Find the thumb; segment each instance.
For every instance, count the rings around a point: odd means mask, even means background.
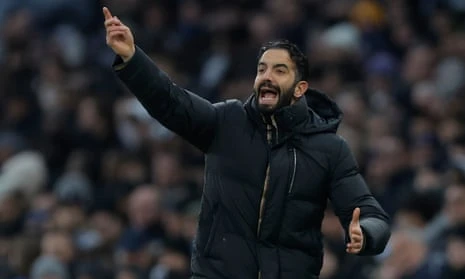
[[[351,223],[353,223],[358,224],[359,223],[360,215],[360,207],[359,209],[358,207],[354,209]]]
[[[107,20],[108,20],[112,18],[112,15],[110,11],[107,7],[103,7],[103,13],[106,21]]]

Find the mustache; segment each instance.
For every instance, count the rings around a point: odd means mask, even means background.
[[[280,89],[279,87],[274,85],[270,82],[268,81],[264,81],[266,82],[261,83],[258,88],[259,92],[263,87],[270,88],[276,90],[276,92],[280,93]]]

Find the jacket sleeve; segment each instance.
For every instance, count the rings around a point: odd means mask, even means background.
[[[345,140],[341,138],[339,150],[337,158],[332,158],[333,166],[329,196],[335,211],[346,233],[346,240],[348,240],[348,228],[351,221],[353,212],[356,207],[360,207],[360,223],[364,236],[364,246],[359,255],[375,255],[383,252],[390,237],[389,217],[381,207],[368,188],[365,181],[359,172],[357,163]]]
[[[124,63],[118,55],[114,62],[113,67],[118,77],[137,98],[152,117],[156,119],[163,125],[183,138],[204,152],[207,152],[215,134],[217,113],[215,106],[208,101],[189,91],[178,86],[170,80],[168,76],[154,64],[151,60],[138,46],[134,55],[128,62]]]

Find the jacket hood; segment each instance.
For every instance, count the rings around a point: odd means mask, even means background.
[[[317,90],[313,89],[308,89],[304,97],[305,97],[309,112],[312,116],[311,127],[318,130],[330,132],[336,132],[343,118],[343,114],[338,105],[325,94]]]
[[[290,131],[293,133],[300,133],[307,134],[312,133],[329,132],[336,133],[343,116],[342,112],[335,102],[330,99],[327,95],[315,89],[310,88],[299,100],[292,105],[278,109],[273,115],[280,131]],[[246,102],[245,107],[252,120],[261,126],[264,118],[258,110],[256,102],[255,94],[252,94]]]

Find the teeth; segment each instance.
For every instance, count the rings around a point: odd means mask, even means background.
[[[266,93],[262,94],[261,98],[264,99],[272,99],[276,98],[276,94],[269,93]]]

